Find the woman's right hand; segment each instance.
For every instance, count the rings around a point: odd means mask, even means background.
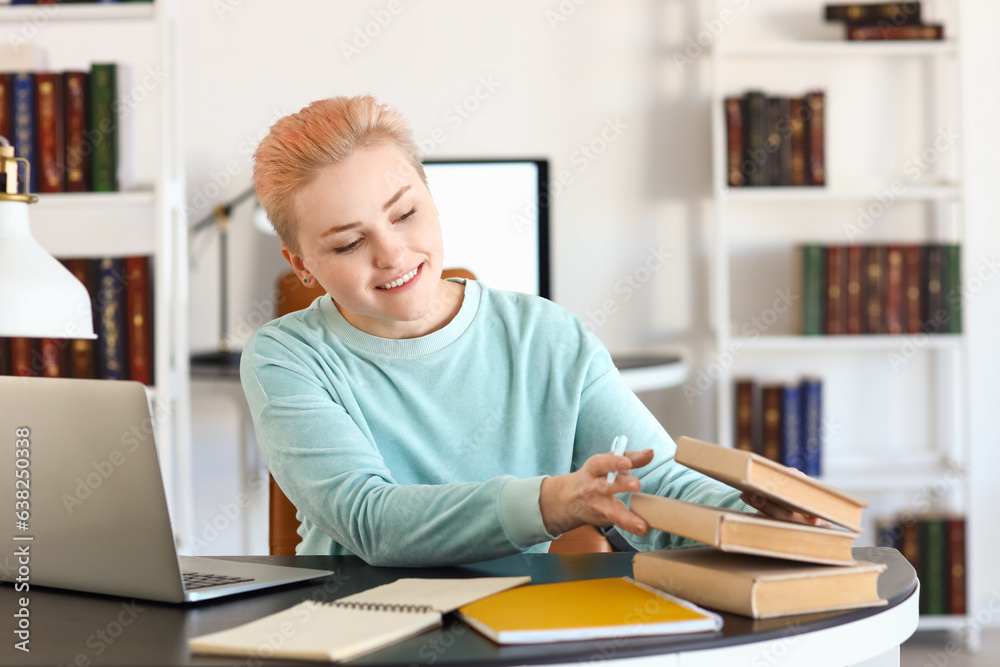
[[[609,526],[614,525],[631,533],[642,536],[648,532],[649,526],[642,518],[629,510],[615,494],[629,492],[638,492],[641,486],[640,481],[630,474],[631,470],[648,464],[653,459],[653,449],[648,449],[640,452],[627,451],[621,456],[610,454],[598,454],[590,457],[579,470],[572,473],[545,478],[541,485],[539,503],[545,528],[552,535],[558,535],[583,525]],[[618,472],[617,477],[613,483],[607,484],[608,472]]]

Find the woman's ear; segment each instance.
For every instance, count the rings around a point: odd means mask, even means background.
[[[285,244],[282,244],[281,251],[283,255],[289,263],[301,282],[307,286],[311,286],[315,283],[315,279],[307,269],[301,256],[292,252]]]

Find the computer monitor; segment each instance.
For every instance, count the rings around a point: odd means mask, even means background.
[[[528,293],[550,298],[548,178],[548,161],[543,159],[464,159],[460,160],[427,160],[423,162],[429,188],[439,213],[444,241],[444,267],[449,268],[466,268],[491,288]]]

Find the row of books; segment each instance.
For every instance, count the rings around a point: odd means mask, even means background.
[[[846,40],[941,40],[944,36],[943,24],[937,23],[924,23],[922,19],[921,2],[884,2],[878,3],[829,4],[824,6],[824,17],[827,22],[842,22],[845,26]]]
[[[64,192],[112,192],[118,190],[118,161],[117,66],[112,63],[96,63],[87,71],[0,73],[0,135],[11,138],[17,157],[27,159],[31,166],[30,187],[33,192],[51,193]]]
[[[967,609],[966,596],[966,522],[964,517],[951,515],[930,515],[916,516],[911,515],[876,521],[876,545],[897,548],[915,569],[921,582],[919,604],[920,614],[934,615],[965,614]]]
[[[727,136],[727,180],[730,187],[755,186],[821,186],[825,184],[824,116],[825,96],[824,91],[812,91],[801,97],[774,96],[757,90],[745,92],[742,96],[731,96],[724,99]]]
[[[805,377],[794,383],[761,382],[753,378],[743,377],[734,380],[735,392],[734,442],[737,449],[756,453],[774,461],[816,477],[821,476],[822,438],[822,380],[815,377]]]
[[[152,280],[149,256],[82,258],[64,260],[64,264],[87,288],[91,298],[96,340],[70,339],[0,338],[0,375],[83,378],[90,379],[133,380],[152,385],[154,381],[153,362]]]
[[[837,245],[805,244],[799,248],[802,285],[802,314],[801,331],[803,335],[956,333],[962,332],[961,257],[960,246],[953,244],[893,245]]]

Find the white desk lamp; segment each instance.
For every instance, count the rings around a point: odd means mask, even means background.
[[[0,336],[9,337],[95,339],[90,296],[85,286],[57,260],[44,250],[31,235],[28,216],[28,204],[37,202],[37,196],[30,193],[30,166],[27,160],[15,157],[15,151],[6,138],[0,136]],[[23,164],[24,178],[19,175],[19,166]]]

